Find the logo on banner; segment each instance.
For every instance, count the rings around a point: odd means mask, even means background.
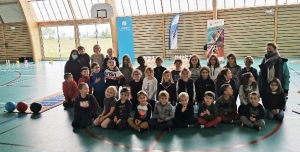
[[[121,31],[130,31],[131,29],[131,27],[129,26],[127,26],[127,22],[125,21],[123,21],[121,22],[122,26],[118,28],[120,32]]]
[[[126,26],[127,24],[126,20],[125,22],[124,20],[122,23],[123,26]]]

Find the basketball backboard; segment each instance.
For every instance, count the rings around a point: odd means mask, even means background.
[[[91,11],[91,17],[94,18],[100,18],[107,19],[113,17],[113,10],[112,6],[108,3],[98,3],[100,4],[96,4],[92,6]]]

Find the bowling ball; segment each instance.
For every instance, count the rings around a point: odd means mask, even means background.
[[[42,108],[41,104],[37,103],[32,103],[30,106],[30,110],[34,113],[39,113],[39,112]]]
[[[22,101],[17,104],[17,109],[18,111],[23,113],[27,110],[28,106],[28,104],[24,102],[22,102]]]
[[[10,101],[6,103],[5,106],[6,111],[11,112],[13,112],[16,108],[16,103],[12,102],[14,101]]]

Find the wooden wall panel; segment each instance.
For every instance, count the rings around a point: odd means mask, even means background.
[[[8,55],[8,59],[14,61],[19,59],[19,57],[32,57],[32,53],[31,46],[30,38],[28,33],[28,29],[26,23],[17,23],[19,24],[4,25],[6,43],[8,43],[7,53]],[[5,55],[0,54],[0,60],[5,60]],[[15,29],[11,29],[11,27],[15,27]],[[3,51],[4,53],[4,49],[3,47]],[[2,46],[1,49],[2,51]]]
[[[270,9],[273,7],[259,7],[255,8],[254,7],[250,8],[236,9],[218,10],[218,19],[225,19],[225,27],[224,25],[225,31],[224,37],[225,43],[225,56],[231,52],[235,53],[237,56],[242,57],[249,55],[254,56],[260,56],[260,57],[264,55],[265,45],[268,42],[274,42],[274,15],[269,15],[265,14],[265,9]]]
[[[256,57],[260,57],[264,55],[265,45],[268,42],[274,42],[274,15],[266,15],[265,10],[276,8],[273,6],[269,7],[259,7],[243,8],[218,10],[218,19],[225,19],[225,55],[232,52],[235,53],[238,57],[242,57],[250,55]],[[203,47],[206,42],[206,20],[212,19],[212,11],[202,11],[204,12],[181,13],[179,21],[178,46],[178,50],[168,50],[169,24],[174,14],[165,14],[165,37],[167,56],[175,57],[173,55],[193,54],[195,53],[204,58]],[[144,55],[162,56],[162,44],[161,15],[154,16],[145,16],[133,17],[133,26],[135,49],[135,56]],[[299,39],[300,41],[300,20],[299,11],[300,5],[288,5],[286,6],[279,6],[278,33],[278,42],[281,55],[286,56],[300,56],[300,51],[297,50],[300,46]]]
[[[300,14],[299,16],[300,10],[300,5],[296,5],[292,6],[288,6],[283,6],[279,7],[278,16],[278,39],[279,51],[282,56],[300,56]]]
[[[5,51],[3,39],[3,33],[1,25],[2,26],[0,23],[0,61],[5,60]]]

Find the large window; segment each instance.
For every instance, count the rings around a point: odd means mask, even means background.
[[[86,50],[86,52],[90,55],[94,54],[93,50],[93,46],[96,44],[100,45],[101,47],[101,54],[102,52],[105,56],[107,54],[107,50],[108,48],[112,48],[112,43],[110,25],[108,24],[98,24],[96,25],[79,25],[79,31],[80,41],[80,45],[84,46]]]
[[[45,27],[41,27],[41,32],[43,43],[43,51],[45,59],[49,58],[64,59],[69,58],[71,50],[75,49],[74,26],[65,26]],[[112,43],[110,25],[108,24],[93,24],[89,25],[79,25],[79,45],[84,46],[86,50],[86,52],[90,55],[94,54],[93,50],[93,46],[96,44],[100,45],[102,53],[105,55],[107,54],[107,49],[112,47]]]

